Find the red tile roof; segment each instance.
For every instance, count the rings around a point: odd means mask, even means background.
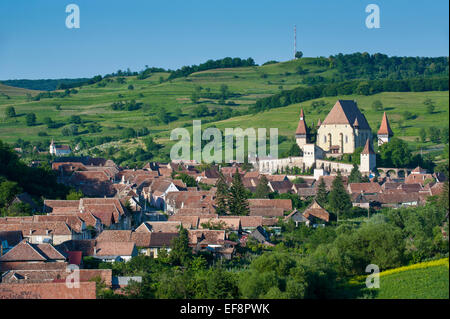
[[[309,216],[313,216],[317,218],[321,219],[327,222],[329,221],[329,213],[314,200],[312,204],[304,211],[303,216],[305,216],[305,218],[308,218]]]
[[[367,139],[363,150],[361,153],[362,154],[375,154],[375,153],[373,149],[372,144],[369,139]]]
[[[377,133],[379,135],[385,135],[392,136],[394,135],[392,130],[391,130],[386,112],[384,112],[381,124],[379,129]]]
[[[118,242],[100,241],[102,242],[97,242],[96,249],[96,256],[132,256],[134,252],[135,248],[135,243],[131,241],[125,242]]]
[[[377,193],[381,192],[381,186],[377,183],[372,182],[370,183],[350,183],[348,184],[348,188],[350,193],[362,193],[360,192],[367,193]]]
[[[5,284],[0,284],[0,299],[96,299],[96,282],[80,282],[80,287],[76,289],[68,287],[65,282],[63,283],[49,283]]]
[[[0,262],[23,261],[29,262],[38,261],[44,262],[49,261],[60,260],[64,261],[66,258],[62,253],[55,249],[52,245],[48,244],[31,244],[24,240],[18,244],[1,257],[0,255]]]
[[[256,207],[279,208],[281,208],[285,211],[293,210],[292,209],[292,203],[290,199],[250,199],[248,200],[249,204],[249,208]]]
[[[306,135],[307,133],[307,126],[305,121],[303,109],[301,109],[300,117],[299,121],[295,134],[298,135]]]
[[[371,130],[370,126],[365,117],[360,111],[355,102],[351,100],[338,100],[330,111],[325,119],[322,123],[322,125],[339,124],[347,124],[352,126],[356,119],[358,120],[359,128],[365,130]]]

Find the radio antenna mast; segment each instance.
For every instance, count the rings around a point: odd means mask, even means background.
[[[297,51],[296,44],[296,25],[294,25],[294,60],[295,58],[295,57]]]

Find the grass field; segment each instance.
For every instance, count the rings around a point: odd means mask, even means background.
[[[5,85],[1,83],[0,84],[0,96],[1,94],[4,99],[6,97],[3,95],[6,95],[10,97],[23,96],[27,94],[28,93],[32,95],[35,95],[39,93],[40,91],[35,90],[31,90],[15,87]]]
[[[373,297],[377,299],[449,299],[449,261],[447,257],[443,259],[420,263],[388,270],[380,273],[380,289],[368,289],[364,287],[365,276],[358,276],[353,283],[360,286],[362,290],[367,292]]]
[[[115,79],[101,88],[98,84],[81,87],[77,93],[64,98],[45,98],[38,101],[31,101],[26,97],[26,93],[36,93],[28,90],[0,86],[0,91],[5,90],[9,98],[0,94],[0,141],[13,142],[20,138],[31,142],[49,140],[53,138],[60,143],[70,143],[75,137],[62,136],[61,131],[64,126],[54,129],[49,129],[42,122],[46,116],[57,122],[67,125],[70,115],[80,115],[86,125],[94,122],[101,125],[101,131],[96,133],[88,133],[86,127],[81,124],[79,137],[108,136],[120,136],[123,129],[129,127],[136,129],[146,127],[160,142],[167,143],[170,132],[173,128],[192,125],[192,111],[197,105],[192,102],[190,97],[196,86],[201,86],[204,93],[207,88],[213,93],[219,93],[221,84],[226,84],[233,96],[225,102],[234,102],[231,108],[237,110],[245,110],[259,98],[276,93],[283,89],[289,89],[303,85],[303,79],[307,76],[319,75],[326,78],[338,71],[313,64],[312,57],[298,60],[261,66],[226,69],[218,69],[194,73],[187,77],[166,81],[169,73],[155,73],[147,79],[139,80],[135,77],[126,77],[126,82],[120,85]],[[314,110],[311,106],[312,101],[275,109],[262,113],[234,117],[223,121],[209,123],[203,127],[214,125],[220,128],[231,127],[278,128],[279,134],[290,138],[279,146],[280,152],[288,149],[293,142],[293,135],[297,126],[300,107],[305,108],[307,125],[316,124],[319,117],[323,120],[337,99],[355,99],[366,116],[372,128],[376,133],[383,113],[372,111],[371,105],[374,100],[380,100],[388,113],[395,135],[404,138],[415,148],[432,146],[430,142],[422,143],[416,141],[421,127],[448,127],[449,97],[448,92],[392,93],[383,93],[370,96],[343,96],[320,99],[326,102],[325,106]],[[142,103],[142,108],[134,111],[113,111],[110,107],[111,103],[133,99]],[[177,119],[167,124],[159,122],[156,115],[161,106],[171,113],[179,107],[183,113]],[[217,100],[201,99],[199,103],[205,105],[211,110],[226,107]],[[436,106],[434,114],[426,114],[423,102],[426,98],[432,99]],[[29,127],[25,122],[25,115],[33,111],[37,117],[37,125]],[[7,106],[14,106],[17,116],[11,119],[4,118],[5,110]],[[412,112],[415,118],[401,123],[402,115],[406,111]],[[305,75],[298,75],[295,70],[300,65],[309,73]],[[38,132],[45,132],[48,136],[39,136]],[[128,89],[128,85],[134,85],[133,91]],[[133,147],[133,139],[128,147]]]

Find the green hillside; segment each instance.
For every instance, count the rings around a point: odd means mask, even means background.
[[[381,278],[379,293],[375,295],[377,299],[449,299],[449,271],[448,266],[443,265],[424,269],[411,270],[386,276]]]
[[[380,299],[449,299],[449,271],[448,258],[425,262],[390,270],[380,273],[380,288],[376,290],[375,298]]]
[[[9,99],[5,96],[14,97],[19,96],[23,96],[27,94],[35,95],[39,93],[41,91],[27,89],[16,87],[5,85],[1,83],[0,84],[0,98],[7,99]]]
[[[379,288],[366,289],[366,276],[364,275],[353,278],[346,287],[346,292],[352,291],[354,292],[358,291],[353,297],[369,296],[376,299],[449,299],[449,269],[448,258],[443,258],[426,262],[423,262],[384,271],[379,273]]]
[[[393,130],[395,135],[402,138],[415,146],[427,147],[433,145],[429,141],[425,143],[416,142],[416,138],[418,138],[420,129],[433,126],[442,127],[448,127],[449,123],[448,117],[449,107],[448,101],[449,97],[448,91],[444,92],[388,92],[367,96],[352,95],[350,96],[339,96],[339,99],[347,99],[356,100],[374,132],[378,130],[383,113],[383,111],[376,111],[372,109],[373,101],[378,100],[382,102],[384,109],[387,113]],[[301,104],[293,104],[289,106],[270,110],[253,115],[247,115],[231,118],[227,120],[215,123],[218,128],[233,127],[267,127],[265,128],[275,127],[279,129],[279,134],[292,138],[298,123],[300,109],[303,108],[305,112],[305,118],[308,125],[316,125],[320,118],[322,122],[336,101],[337,97],[327,97],[309,101]],[[423,103],[427,99],[432,99],[437,105],[433,114],[428,114]],[[413,119],[404,120],[403,112],[408,111],[415,115]],[[323,101],[326,105],[314,109],[312,105],[314,101]],[[286,142],[283,148],[288,147]]]
[[[82,140],[88,141],[87,146],[82,148],[85,152],[100,142],[93,142],[93,138],[110,137],[115,140],[122,139],[120,145],[133,149],[140,143],[129,139],[127,128],[139,131],[145,128],[160,142],[167,144],[170,130],[177,127],[190,127],[200,107],[205,106],[211,114],[201,118],[205,126],[215,125],[220,128],[231,127],[278,127],[280,135],[286,136],[280,147],[281,151],[286,150],[293,142],[292,138],[297,124],[300,105],[295,104],[256,114],[247,114],[249,106],[254,105],[257,99],[301,86],[308,87],[315,81],[329,82],[338,81],[345,75],[344,79],[363,77],[365,73],[359,74],[345,66],[330,67],[323,58],[302,58],[302,59],[259,66],[216,69],[193,73],[188,76],[168,80],[170,72],[154,72],[147,78],[141,79],[137,76],[114,76],[106,78],[95,84],[79,87],[66,94],[62,91],[53,91],[62,96],[49,98],[42,96],[39,101],[26,95],[0,95],[0,140],[12,143],[19,139],[37,144],[43,147],[53,138],[58,142],[75,144]],[[448,127],[448,91],[424,92],[388,92],[367,96],[354,95],[321,98],[323,105],[313,109],[311,100],[300,104],[305,109],[308,125],[324,118],[337,99],[355,99],[364,112],[373,130],[377,130],[383,111],[374,111],[371,104],[376,100],[381,101],[392,122],[394,133],[408,141],[415,147],[431,147],[429,140],[424,143],[416,141],[421,127],[436,126],[440,128]],[[137,104],[134,110],[113,110],[111,104],[121,102],[126,103],[135,100]],[[70,121],[71,116],[80,116],[82,123],[76,122],[78,132],[74,135],[62,133],[73,125]],[[425,99],[431,99],[436,107],[433,113],[426,113],[424,103]],[[26,123],[27,113],[36,113],[36,124],[29,127]],[[5,116],[6,107],[15,107],[16,116],[11,118]],[[411,112],[410,119],[402,121],[405,111]],[[227,99],[219,98],[225,88]],[[197,97],[194,104],[192,97],[194,93]],[[48,126],[49,118],[53,124]],[[161,114],[163,108],[167,114]],[[225,113],[225,117],[217,116]]]

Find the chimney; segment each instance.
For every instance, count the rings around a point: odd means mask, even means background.
[[[98,255],[97,254],[97,249],[98,248],[94,247],[94,256]]]

